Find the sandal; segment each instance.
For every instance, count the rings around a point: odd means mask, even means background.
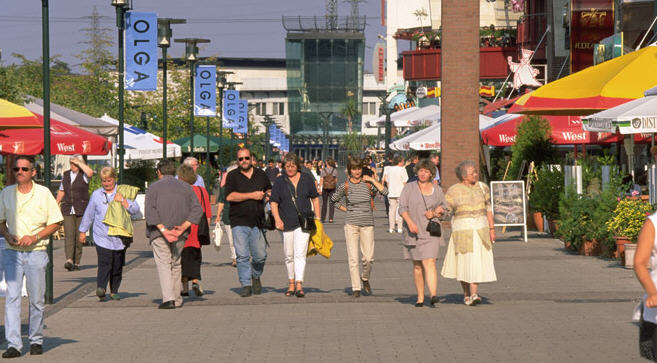
[[[466,306],[470,306],[472,305],[471,298],[469,296],[465,296],[467,297],[464,297],[464,303]]]
[[[295,295],[295,287],[294,282],[290,282],[289,285],[288,289],[285,294],[285,296],[291,296]]]
[[[299,282],[297,282],[297,287],[295,295],[299,298],[303,298],[305,295],[304,290],[303,292],[302,284]]]
[[[478,295],[479,294],[475,294],[470,297],[471,305],[473,306],[478,304],[481,303],[482,300],[481,299]]]

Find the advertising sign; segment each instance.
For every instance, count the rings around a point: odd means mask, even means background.
[[[222,119],[223,127],[228,128],[235,128],[237,123],[238,104],[239,96],[239,91],[235,90],[225,90],[223,100],[223,112]]]
[[[157,84],[158,63],[157,40],[157,13],[137,12],[128,11],[125,15],[126,31],[125,29],[126,39],[125,43],[126,55],[125,90],[157,90]]]
[[[379,41],[375,46],[373,53],[373,67],[372,67],[375,77],[376,83],[381,84],[385,82],[385,43]]]
[[[527,215],[525,193],[525,188],[524,181],[492,181],[490,185],[491,202],[493,217],[495,226],[522,226],[524,233],[524,239],[527,243],[527,233],[526,220],[525,216]]]
[[[194,93],[194,115],[197,116],[212,117],[216,116],[216,65],[197,65],[196,69],[194,82],[195,86]]]
[[[608,37],[603,39],[594,48],[594,64],[599,64],[603,62],[623,55],[623,33],[621,32]]]
[[[248,132],[248,101],[241,99],[237,101],[236,123],[233,128],[233,132],[238,133],[244,134]]]
[[[593,59],[593,51],[596,46],[601,40],[614,34],[614,0],[571,0],[570,48],[571,69],[571,73],[577,72],[594,64]]]

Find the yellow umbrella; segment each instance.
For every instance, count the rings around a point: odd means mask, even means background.
[[[519,98],[508,112],[515,113],[547,115],[587,115],[616,106],[635,99],[643,97],[644,90],[657,86],[657,45],[653,44],[642,49],[588,68],[563,78],[547,84]]]
[[[0,130],[7,129],[37,128],[42,128],[43,126],[36,115],[35,115],[27,109],[23,107],[0,98]]]

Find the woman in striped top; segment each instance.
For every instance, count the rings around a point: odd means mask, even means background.
[[[339,210],[346,212],[345,234],[351,283],[354,297],[360,297],[361,285],[367,295],[371,294],[370,276],[373,262],[374,244],[374,225],[373,210],[374,204],[373,199],[377,192],[385,196],[388,192],[386,187],[371,177],[362,175],[363,168],[362,163],[359,159],[353,158],[348,163],[347,170],[349,177],[345,183],[338,185],[335,193],[331,196],[331,200]],[[359,270],[359,246],[362,254],[363,266],[362,275]]]

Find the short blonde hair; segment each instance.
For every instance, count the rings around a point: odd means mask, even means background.
[[[111,167],[107,166],[105,167],[103,167],[100,172],[100,176],[101,180],[109,178],[117,179],[117,174],[115,169]]]
[[[176,173],[179,179],[188,183],[191,185],[195,183],[197,178],[195,173],[192,167],[188,165],[184,164],[181,164],[178,168]]]

